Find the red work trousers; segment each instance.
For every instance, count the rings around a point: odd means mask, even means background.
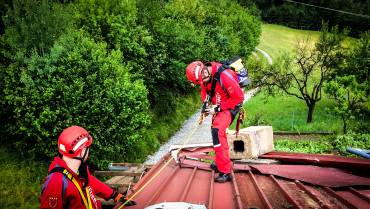
[[[230,124],[232,119],[230,111],[226,110],[219,112],[214,116],[213,116],[211,132],[212,132],[212,138],[214,147],[215,155],[215,162],[217,167],[220,172],[225,173],[227,174],[231,172],[231,162],[229,154],[229,148],[226,135],[226,130]]]

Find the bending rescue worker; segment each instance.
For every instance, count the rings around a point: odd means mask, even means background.
[[[226,134],[226,130],[230,125],[241,107],[244,97],[243,91],[239,85],[237,74],[232,70],[224,68],[222,64],[216,62],[204,63],[200,61],[194,61],[187,66],[186,71],[186,75],[189,81],[196,85],[200,85],[201,89],[201,98],[205,105],[206,103],[205,113],[213,116],[211,131],[215,154],[215,161],[216,165],[212,164],[210,167],[220,174],[215,178],[215,182],[223,183],[232,180],[231,174],[232,164],[229,155],[229,148]]]

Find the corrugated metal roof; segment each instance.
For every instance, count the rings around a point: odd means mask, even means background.
[[[232,176],[233,181],[225,183],[215,183],[213,179],[216,173],[209,168],[209,160],[214,158],[207,153],[212,151],[212,147],[184,149],[178,154],[179,162],[175,161],[169,154],[151,168],[149,172],[132,188],[131,194],[139,205],[128,207],[132,209],[143,208],[160,203],[169,202],[185,202],[198,205],[203,205],[209,209],[276,208],[370,208],[370,174],[360,171],[369,169],[360,166],[368,166],[370,160],[338,157],[351,169],[334,168],[338,163],[331,164],[330,161],[337,162],[335,156],[329,156],[330,160],[325,160],[324,167],[316,163],[326,156],[318,155],[304,155],[297,153],[281,153],[275,152],[262,156],[275,159],[284,158],[280,165],[251,165],[234,163]],[[286,165],[292,161],[301,165]],[[312,159],[320,159],[315,161],[314,166],[310,163]],[[159,205],[154,208],[165,208]],[[173,206],[167,208],[177,208]]]

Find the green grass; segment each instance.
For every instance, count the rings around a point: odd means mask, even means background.
[[[262,33],[260,39],[260,43],[257,47],[267,52],[271,56],[273,60],[277,58],[284,52],[293,53],[295,49],[297,41],[306,38],[307,36],[311,37],[311,41],[312,45],[317,41],[320,35],[320,31],[302,30],[294,29],[284,26],[272,24],[262,24]],[[350,46],[356,39],[350,37],[346,37],[344,41],[344,46]]]
[[[304,38],[306,36],[311,36],[313,41],[319,40],[318,39],[320,32],[316,31],[294,29],[283,26],[271,24],[262,24],[262,33],[258,47],[259,48],[267,52],[271,56],[273,60],[277,58],[284,52],[289,52],[289,53],[293,52],[296,46],[297,40]]]
[[[1,167],[0,172],[0,208],[23,208],[27,209],[39,207],[38,198],[40,194],[42,182],[47,173],[47,164],[43,162],[21,159],[12,149],[4,147],[0,147],[0,163]]]
[[[246,123],[243,124],[243,127],[251,125],[272,125],[274,130],[279,131],[293,131],[302,132],[327,131],[340,132],[342,126],[340,118],[337,117],[326,110],[326,109],[334,106],[333,102],[326,98],[322,98],[316,105],[313,117],[313,122],[308,124],[306,123],[307,113],[307,107],[303,101],[291,96],[282,95],[270,96],[266,98],[265,94],[262,92],[250,99],[245,105],[246,115]]]

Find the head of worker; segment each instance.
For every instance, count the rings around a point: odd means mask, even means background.
[[[83,128],[79,126],[72,126],[63,130],[58,139],[58,148],[60,155],[62,155],[63,160],[77,160],[81,162],[81,163],[85,163],[89,155],[89,148],[92,143],[92,138],[88,131]]]
[[[211,66],[207,65],[200,61],[194,61],[187,66],[186,70],[186,74],[187,78],[191,83],[193,85],[204,85],[208,84],[211,80]]]

